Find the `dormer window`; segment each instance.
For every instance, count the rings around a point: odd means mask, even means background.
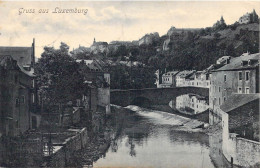
[[[255,62],[256,64],[258,60],[254,59],[250,59],[249,61],[248,59],[248,66],[250,66],[254,64]]]
[[[244,66],[248,64],[248,61],[241,61],[241,66]]]

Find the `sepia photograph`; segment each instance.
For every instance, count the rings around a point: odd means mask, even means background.
[[[29,168],[165,168],[260,168],[260,55],[260,1],[251,1],[247,0],[237,1],[171,0],[167,1],[151,0],[132,1],[126,0],[77,1],[71,0],[21,0],[0,0],[0,167]]]

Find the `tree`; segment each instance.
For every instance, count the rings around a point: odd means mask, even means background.
[[[82,92],[84,88],[83,83],[83,76],[79,72],[79,66],[74,59],[69,56],[69,47],[66,43],[61,43],[60,48],[56,49],[52,47],[44,47],[44,51],[41,55],[41,57],[36,65],[35,70],[38,76],[38,85],[40,89],[41,96],[47,105],[59,105],[59,111],[61,112],[62,105],[63,105],[69,101],[74,100],[80,97]]]

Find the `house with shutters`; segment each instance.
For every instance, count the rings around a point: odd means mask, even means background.
[[[209,93],[209,105],[214,115],[210,116],[210,123],[213,124],[218,122],[221,116],[214,114],[214,109],[218,109],[224,103],[234,94],[254,94],[259,93],[259,67],[260,53],[252,54],[246,53],[238,57],[234,57],[227,61],[225,65],[220,68],[211,71],[210,79],[211,81],[211,85]]]

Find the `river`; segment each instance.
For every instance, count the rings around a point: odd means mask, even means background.
[[[132,110],[131,115],[127,115],[122,126],[122,130],[117,138],[112,141],[110,147],[103,157],[98,159],[97,161],[93,163],[93,167],[120,167],[165,168],[207,168],[228,167],[229,165],[221,154],[219,141],[216,136],[214,137],[206,135],[201,129],[192,129],[184,128],[180,125],[189,121],[190,119],[173,114],[160,111],[146,109],[135,106],[129,106],[126,108]]]

